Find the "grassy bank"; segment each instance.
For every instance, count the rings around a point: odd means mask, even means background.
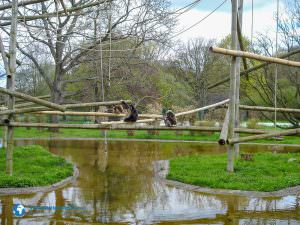
[[[16,147],[14,150],[13,172],[13,176],[9,176],[5,174],[5,149],[0,149],[0,188],[13,187],[22,187],[43,186],[53,184],[60,181],[65,178],[70,177],[73,173],[73,166],[64,159],[60,157],[54,155],[50,153],[45,149],[40,146],[33,145],[29,146]]]
[[[132,136],[129,136],[126,131],[109,130],[111,131],[107,131],[107,137],[112,138],[125,138],[148,139],[176,140],[208,141],[217,141],[219,137],[219,133],[217,132],[209,133],[211,132],[194,132],[192,133],[188,131],[177,132],[173,131],[160,131],[157,135],[150,134],[146,131],[134,131]],[[39,130],[35,128],[28,129],[24,128],[15,128],[15,138],[45,138],[49,137],[70,138],[104,138],[103,131],[99,130],[69,129],[60,129],[58,133],[53,133],[48,131],[47,129]],[[271,139],[254,141],[252,142],[261,143],[267,143],[290,144],[300,144],[300,136],[288,136],[281,140],[273,140]],[[2,128],[0,131],[0,135],[2,135]]]
[[[274,191],[293,186],[300,185],[300,169],[299,165],[300,161],[300,154],[282,154],[264,153],[254,154],[253,161],[246,161],[238,160],[235,165],[235,173],[230,174],[226,172],[227,154],[217,155],[190,156],[175,158],[170,160],[170,170],[167,178],[173,180],[204,187],[241,190],[266,191]],[[295,158],[296,160],[288,163],[289,158]]]

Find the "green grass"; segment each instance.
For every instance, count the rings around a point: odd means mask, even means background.
[[[134,131],[134,136],[128,136],[126,131],[111,130],[107,132],[107,137],[110,138],[149,139],[174,140],[180,140],[203,141],[212,141],[216,142],[220,136],[218,132],[211,133],[207,132],[195,132],[193,136],[189,131],[184,131],[177,133],[174,131],[160,131],[158,135],[151,135],[146,131]],[[15,128],[15,132],[14,134],[16,138],[46,138],[50,137],[67,138],[104,138],[103,134],[101,130],[83,129],[59,129],[58,133],[49,132],[47,129],[39,130],[35,128],[28,129],[24,128]],[[287,136],[282,140],[276,140],[270,139],[253,141],[251,142],[258,143],[286,144],[300,144],[300,136]],[[2,129],[0,129],[0,135],[2,135]],[[243,133],[241,136],[245,136]]]
[[[0,149],[0,188],[15,187],[22,187],[43,186],[53,184],[60,181],[65,178],[70,177],[73,173],[73,166],[64,159],[58,156],[53,155],[41,146],[33,145],[28,146],[15,147],[13,154],[13,176],[8,176],[5,172],[5,149]]]
[[[240,190],[267,191],[266,192],[278,190],[289,187],[300,185],[300,153],[286,154],[261,153],[253,155],[253,161],[247,161],[237,160],[235,166],[235,173],[227,173],[226,170],[227,154],[217,155],[212,155],[190,156],[174,158],[170,160],[170,170],[167,178],[173,180],[204,187]],[[296,161],[288,162],[289,158],[296,158]]]

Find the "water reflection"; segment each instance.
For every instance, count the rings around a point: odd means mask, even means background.
[[[232,196],[201,194],[166,186],[153,178],[152,161],[166,159],[179,155],[220,153],[225,151],[224,147],[209,145],[185,143],[130,142],[110,142],[106,145],[100,141],[83,141],[38,141],[34,143],[44,145],[52,152],[63,157],[76,164],[80,172],[79,177],[75,183],[68,186],[51,192],[7,197],[1,197],[1,224],[77,224],[88,223],[97,224],[108,223],[151,224],[155,223],[166,224],[300,224],[299,195],[276,198],[252,198]],[[11,207],[13,203],[19,203],[29,206],[37,205],[44,206],[69,206],[84,207],[84,210],[35,210],[27,212],[23,218],[13,218]],[[242,146],[243,151],[257,151],[266,150],[266,147],[257,146],[253,147]],[[290,148],[276,149],[276,151],[299,151],[300,149]],[[21,141],[17,144],[31,144],[31,141]]]

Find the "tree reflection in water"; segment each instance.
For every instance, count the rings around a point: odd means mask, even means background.
[[[97,224],[110,223],[153,224],[151,223],[176,224],[188,223],[193,224],[266,224],[279,223],[288,224],[299,223],[300,219],[299,206],[299,196],[290,196],[279,198],[253,198],[232,196],[201,194],[169,187],[153,178],[152,162],[156,160],[167,159],[177,155],[219,153],[225,149],[211,145],[184,143],[131,142],[110,142],[106,145],[101,141],[87,141],[79,140],[73,141],[37,142],[49,148],[53,153],[61,155],[75,164],[79,167],[80,175],[76,182],[65,187],[49,193],[24,196],[12,196],[9,202],[7,197],[1,197],[2,212],[1,224],[12,224],[12,211],[7,209],[14,203],[21,202],[25,205],[35,204],[42,205],[71,206],[84,207],[86,210],[36,211],[29,212],[24,218],[15,218],[15,223],[28,224],[34,220],[34,224],[62,224],[93,223]],[[242,146],[242,150],[252,151]],[[254,151],[262,150],[255,146]]]

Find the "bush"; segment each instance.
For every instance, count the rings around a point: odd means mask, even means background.
[[[251,119],[247,121],[247,128],[252,129],[257,129],[259,127],[258,124],[258,120],[256,119]]]

